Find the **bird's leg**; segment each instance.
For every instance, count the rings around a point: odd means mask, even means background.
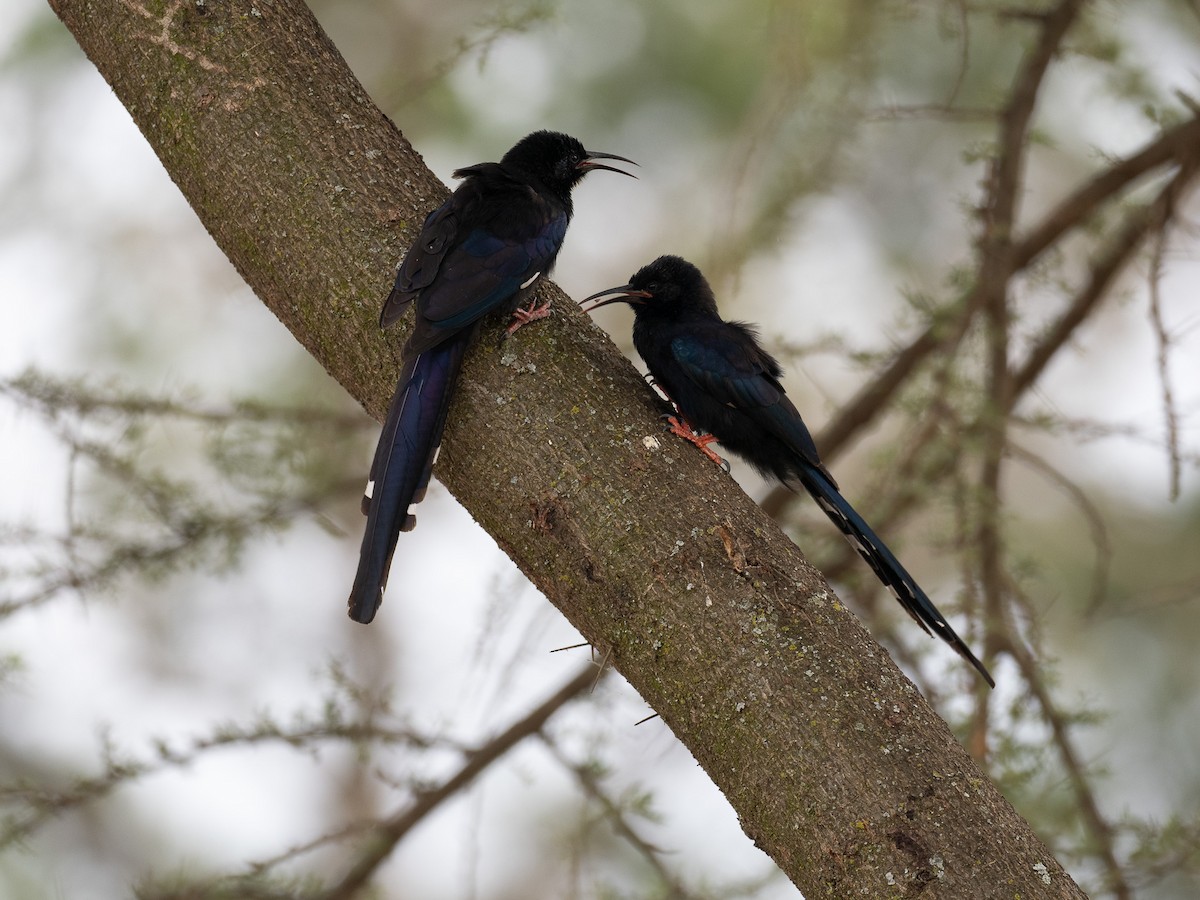
[[[647,373],[642,376],[654,393],[667,402],[678,417],[683,418],[678,407],[662,386],[651,373]]]
[[[709,433],[699,433],[686,419],[673,399],[651,373],[647,373],[644,377],[666,400],[674,411],[674,415],[666,414],[660,417],[668,423],[670,433],[681,437],[694,445],[712,461],[721,467],[726,473],[730,472],[729,462],[708,447],[712,443],[717,442],[717,438]]]
[[[547,300],[544,304],[539,305],[536,299],[533,299],[527,308],[516,308],[512,314],[513,320],[506,330],[506,336],[510,336],[523,326],[537,320],[551,316],[551,301]]]
[[[681,416],[665,415],[664,419],[668,424],[670,433],[681,437],[694,445],[711,460],[718,465],[726,472],[730,471],[729,463],[708,446],[718,440],[714,435],[697,433],[693,427]]]

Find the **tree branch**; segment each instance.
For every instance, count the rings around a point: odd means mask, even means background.
[[[1099,208],[1136,181],[1157,169],[1170,163],[1179,163],[1195,155],[1195,148],[1200,142],[1200,116],[1196,116],[1163,133],[1133,155],[1117,162],[1096,175],[1063,200],[1017,242],[1014,251],[1014,263],[1018,269],[1024,269],[1070,230],[1085,224]]]
[[[1166,227],[1178,198],[1189,188],[1200,170],[1200,144],[1193,146],[1191,154],[1151,204],[1131,211],[1120,230],[1108,240],[1092,267],[1087,283],[1014,372],[1012,378],[1013,389],[1009,401],[1011,407],[1035,383],[1051,360],[1106,295],[1114,280],[1134,256],[1149,234]]]
[[[1192,118],[1158,136],[1139,151],[1103,170],[1059,203],[1010,248],[1013,273],[1025,270],[1069,231],[1086,224],[1099,208],[1139,179],[1165,165],[1190,159],[1200,141],[1200,115]],[[843,406],[816,436],[816,442],[827,462],[834,460],[895,396],[924,361],[936,352],[951,353],[967,332],[984,299],[979,280],[965,299],[957,301],[905,347]],[[772,489],[761,505],[774,518],[778,518],[796,495],[783,488]]]
[[[457,772],[437,787],[419,794],[415,800],[370,831],[371,843],[341,878],[320,896],[325,900],[349,900],[365,887],[373,873],[390,855],[401,839],[414,827],[443,803],[463,789],[489,766],[522,740],[539,732],[554,713],[597,682],[598,673],[593,665],[587,665],[535,709],[471,754]]]
[[[1036,383],[1055,356],[1099,306],[1117,278],[1131,262],[1147,236],[1166,224],[1165,217],[1185,191],[1189,190],[1200,171],[1200,148],[1200,143],[1191,149],[1191,156],[1182,159],[1182,167],[1163,188],[1152,203],[1129,210],[1120,228],[1105,243],[1093,263],[1085,284],[1013,372],[1008,404],[1010,413]],[[941,448],[918,439],[914,445],[925,450],[916,462],[906,458],[894,481],[901,486],[885,511],[872,521],[880,532],[891,532],[937,482],[952,471]],[[835,579],[854,558],[853,551],[846,547],[843,559],[825,566],[823,571]],[[976,434],[979,425],[963,421],[958,427],[965,433]],[[1127,437],[1135,436],[1133,432],[1121,431]]]
[[[1082,818],[1096,845],[1097,854],[1103,865],[1108,888],[1117,900],[1131,900],[1132,892],[1116,855],[1115,830],[1100,810],[1094,790],[1087,777],[1085,764],[1080,758],[1071,738],[1068,718],[1054,702],[1037,661],[1021,641],[1008,639],[1003,648],[1016,662],[1035,699],[1042,711],[1044,720],[1050,724],[1056,745],[1082,813]]]
[[[542,295],[556,300],[557,316],[495,349],[502,329],[494,322],[467,360],[444,440],[437,476],[590,642],[601,648],[689,749],[739,813],[744,829],[807,895],[853,896],[919,889],[925,897],[1034,898],[1083,896],[1058,863],[791,543],[732,480],[702,459],[662,440],[657,404],[635,370],[561,293],[547,285]],[[384,411],[394,383],[399,341],[376,329],[377,310],[405,246],[445,191],[390,122],[375,108],[308,11],[300,2],[194,4],[171,0],[162,14],[131,1],[54,0],[54,8],[117,93],[207,228],[259,296],[322,364],[377,417]],[[730,558],[723,537],[742,543],[745,559]],[[394,565],[412,564],[400,547]]]
[[[663,895],[674,900],[689,900],[691,896],[682,883],[668,868],[661,858],[663,851],[645,840],[633,826],[625,809],[604,790],[594,767],[586,761],[578,762],[571,760],[558,744],[544,733],[539,736],[549,751],[562,766],[574,776],[584,794],[600,808],[601,816],[609,822],[614,832],[639,854],[646,862],[660,882]]]

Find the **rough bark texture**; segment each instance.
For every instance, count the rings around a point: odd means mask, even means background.
[[[746,833],[776,860],[808,897],[1038,898],[1083,896],[1045,847],[796,548],[729,478],[686,446],[664,436],[651,393],[605,335],[552,286],[543,289],[555,299],[555,316],[500,346],[494,324],[470,357],[451,416],[437,475],[555,605],[610,659],[687,746],[737,809]],[[52,5],[119,96],[211,234],[255,291],[305,347],[374,415],[381,416],[393,386],[404,327],[385,335],[376,328],[378,309],[408,239],[446,190],[365,93],[305,6],[296,0],[214,3],[136,0],[52,0]],[[339,595],[309,602],[344,603]],[[394,564],[406,565],[402,542]],[[417,601],[393,595],[387,604]]]

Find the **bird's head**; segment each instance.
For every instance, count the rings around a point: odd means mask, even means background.
[[[638,270],[626,284],[604,290],[585,298],[584,304],[601,297],[608,297],[583,310],[589,313],[603,306],[618,302],[624,302],[631,306],[638,315],[661,315],[671,317],[690,311],[716,314],[716,305],[711,289],[703,275],[695,265],[678,256],[664,255]]]
[[[635,177],[632,173],[601,163],[596,160],[615,160],[637,165],[631,160],[617,155],[586,150],[580,141],[566,134],[548,131],[538,131],[525,136],[505,154],[500,165],[518,170],[534,177],[552,189],[567,194],[588,171],[601,169]]]

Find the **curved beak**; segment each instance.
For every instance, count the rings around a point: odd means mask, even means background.
[[[581,307],[594,299],[612,294],[617,295],[593,304],[590,308],[583,309],[583,311],[590,314],[600,307],[619,302],[625,302],[632,306],[640,305],[653,296],[648,291],[634,289],[629,283],[597,292],[581,301]]]
[[[610,159],[624,162],[637,166],[637,163],[624,157],[612,154],[585,150],[587,156],[576,165],[576,169],[586,172],[597,169],[601,169],[615,172],[636,178],[635,174],[610,166],[595,162],[598,159]]]

